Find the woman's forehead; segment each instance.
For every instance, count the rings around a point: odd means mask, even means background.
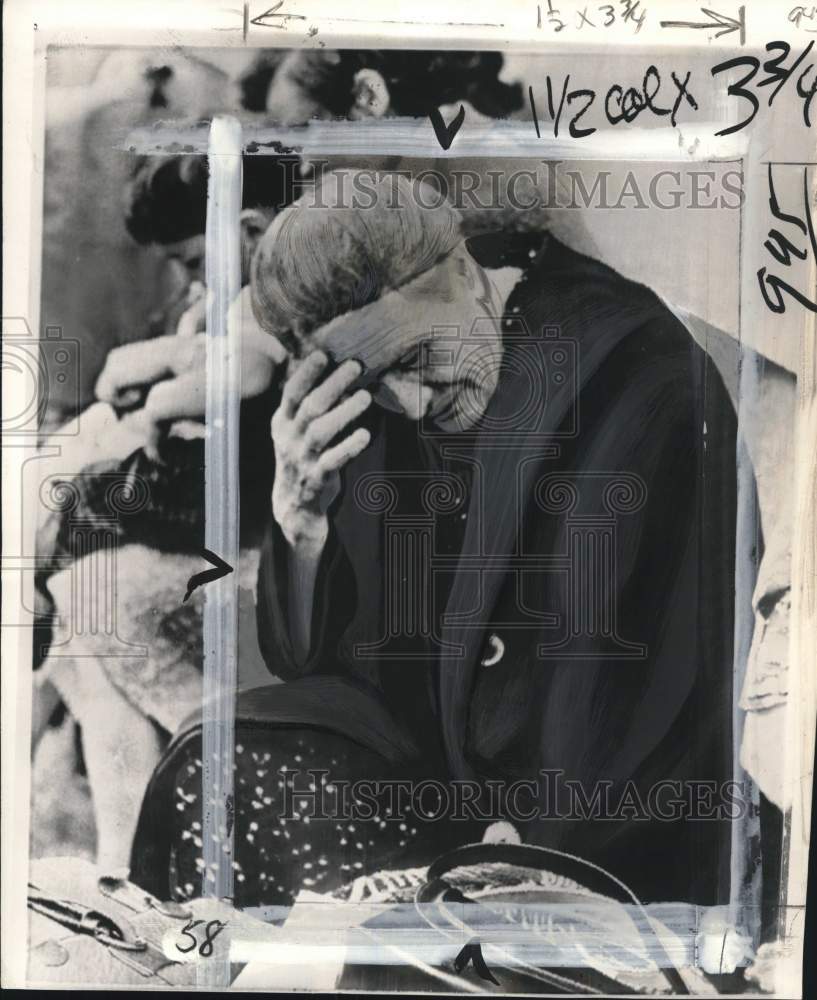
[[[452,332],[468,331],[478,317],[486,315],[484,303],[479,300],[477,293],[482,287],[481,283],[475,283],[461,267],[463,255],[474,269],[479,267],[462,247],[462,253],[453,254],[406,286],[388,293],[376,302],[337,318],[313,334],[310,339],[314,345],[324,350],[338,363],[350,358],[358,359],[369,373],[382,371],[425,343],[432,341],[436,331],[443,330],[449,338]]]
[[[355,313],[348,314],[350,322],[341,324],[334,328],[326,327],[316,333],[312,339],[314,345],[325,350],[338,364],[350,358],[360,361],[367,373],[376,373],[392,365],[409,352],[417,347],[431,335],[421,327],[412,327],[390,324],[384,310],[382,325],[372,328],[368,322],[363,329],[354,319]]]

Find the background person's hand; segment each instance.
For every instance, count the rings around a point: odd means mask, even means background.
[[[96,385],[96,397],[121,408],[136,405],[148,391],[144,401],[145,416],[157,422],[184,419],[203,419],[206,411],[207,337],[205,333],[192,333],[184,336],[170,335],[132,343],[115,348],[109,353]],[[280,342],[257,325],[249,305],[249,288],[245,288],[231,308],[230,322],[240,322],[241,375],[240,398],[245,399],[261,394],[270,386],[276,367],[287,359],[287,352]]]
[[[147,388],[166,379],[173,379],[185,373],[201,370],[203,379],[206,366],[206,341],[203,335],[179,338],[172,334],[143,341],[137,341],[114,348],[107,355],[104,366],[97,380],[95,391],[97,399],[119,408],[133,407],[144,397]]]
[[[177,336],[191,336],[206,330],[207,295],[205,287],[199,281],[194,281],[188,290],[186,298],[187,307],[178,320],[175,331]]]
[[[320,383],[319,378],[326,368],[329,359],[322,351],[315,351],[303,360],[286,382],[281,403],[273,417],[271,425],[276,461],[272,498],[273,515],[291,547],[299,553],[317,553],[321,551],[328,535],[327,511],[340,490],[340,470],[367,447],[370,439],[369,431],[360,427],[333,444],[336,438],[369,407],[372,397],[368,391],[361,389],[349,396],[345,394],[361,373],[361,365],[355,360],[346,361]]]

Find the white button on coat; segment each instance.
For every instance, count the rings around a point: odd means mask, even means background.
[[[494,633],[491,633],[488,639],[486,652],[481,661],[481,665],[487,667],[493,666],[503,658],[505,650],[505,645],[501,638]]]

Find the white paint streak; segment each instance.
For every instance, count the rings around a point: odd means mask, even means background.
[[[309,125],[292,127],[244,125],[245,149],[257,150],[257,155],[274,155],[289,149],[308,157],[327,155],[398,155],[435,158],[480,157],[503,157],[586,160],[617,159],[632,161],[692,162],[739,159],[746,153],[748,134],[716,135],[722,124],[703,122],[677,129],[668,127],[649,128],[603,129],[581,139],[570,138],[564,121],[558,137],[554,137],[551,124],[540,120],[541,138],[537,137],[533,122],[501,120],[465,121],[448,150],[442,150],[428,118],[391,118],[357,121],[351,129],[348,121],[313,121]],[[158,127],[130,129],[120,145],[122,149],[146,155],[174,152],[204,153],[208,150],[206,128],[167,122]]]
[[[206,276],[208,296],[206,320],[207,362],[205,465],[205,546],[236,568],[239,554],[238,433],[240,390],[240,350],[229,342],[241,334],[236,324],[228,324],[229,305],[240,292],[241,126],[235,119],[215,118],[210,129],[208,205],[206,239]],[[203,683],[203,741],[202,752],[204,895],[222,898],[233,894],[232,831],[228,829],[228,816],[233,798],[234,700],[236,685],[238,633],[238,573],[231,573],[206,585],[203,627],[204,670]],[[199,985],[230,985],[230,963],[211,961],[199,966]]]

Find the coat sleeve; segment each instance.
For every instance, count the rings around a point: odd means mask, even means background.
[[[263,542],[259,566],[257,616],[259,646],[270,673],[286,680],[315,673],[342,673],[338,650],[343,633],[354,615],[357,604],[357,589],[353,570],[330,517],[330,529],[316,576],[309,655],[304,663],[298,663],[294,655],[290,634],[288,608],[288,572],[289,546],[274,518],[270,518]]]

